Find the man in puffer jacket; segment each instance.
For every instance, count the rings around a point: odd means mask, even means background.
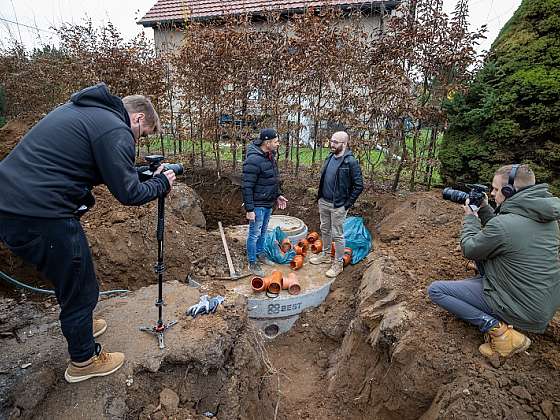
[[[279,143],[278,135],[273,128],[262,129],[258,138],[248,146],[245,160],[243,164],[243,184],[242,188],[246,217],[249,221],[249,228],[246,246],[249,270],[257,276],[264,276],[264,271],[260,263],[267,263],[264,251],[264,242],[268,224],[274,203],[281,209],[285,209],[288,201],[281,193],[279,183],[279,174],[275,156]]]
[[[466,321],[479,327],[480,331],[486,334],[487,341],[478,348],[486,358],[497,354],[504,357],[527,350],[531,343],[530,339],[513,328],[539,333],[544,331],[560,305],[560,266],[558,253],[560,244],[559,237],[560,199],[549,194],[547,183],[535,185],[534,172],[526,165],[508,165],[499,169],[493,178],[491,195],[499,206],[494,213],[484,201],[478,212],[474,212],[466,203],[461,245],[465,257],[482,263],[484,275],[460,281],[438,281],[431,284],[428,289],[431,300]]]

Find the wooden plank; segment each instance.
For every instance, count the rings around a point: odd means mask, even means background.
[[[227,243],[221,221],[218,221],[218,224],[224,248],[231,278],[235,278],[237,276],[235,271],[231,257]]]

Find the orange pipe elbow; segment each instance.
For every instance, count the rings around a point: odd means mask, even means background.
[[[267,290],[270,284],[271,278],[270,276],[267,276],[263,277],[254,277],[251,281],[251,286],[254,292],[261,292]]]
[[[316,254],[320,253],[321,252],[323,247],[322,244],[322,240],[318,239],[311,244],[311,251]]]
[[[319,234],[316,232],[310,232],[307,237],[307,241],[311,244],[312,244],[317,240],[319,239]]]
[[[294,248],[295,251],[297,255],[304,256],[305,256],[307,252],[307,248],[305,248],[299,245],[296,245]]]
[[[287,278],[284,279],[283,284],[283,288],[288,290],[288,293],[292,295],[296,295],[300,293],[301,292],[301,288],[297,275],[294,273],[289,273],[287,277]]]
[[[288,252],[292,247],[290,240],[287,238],[286,238],[281,242],[280,247],[281,251],[284,253]]]
[[[267,289],[270,292],[275,294],[280,293],[282,286],[283,277],[281,272],[275,270],[271,273],[270,278],[270,282]]]
[[[296,255],[292,261],[290,262],[290,266],[293,270],[297,270],[301,268],[303,266],[304,258],[302,255]]]
[[[298,243],[297,245],[303,248],[307,251],[307,250],[309,246],[309,241],[308,243],[307,239],[301,239]]]

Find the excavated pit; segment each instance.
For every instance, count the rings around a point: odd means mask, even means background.
[[[215,278],[229,275],[221,241],[215,229],[219,220],[227,226],[244,224],[239,187],[228,178],[218,179],[210,170],[200,170],[179,181],[185,187],[167,213],[166,234],[165,319],[176,318],[180,322],[165,334],[166,350],[160,351],[153,336],[140,332],[137,327],[155,322],[156,277],[151,268],[156,259],[154,203],[138,208],[121,207],[104,188],[96,189],[98,204],[83,220],[93,253],[102,289],[130,288],[134,293],[102,300],[98,312],[109,321],[109,329],[99,340],[110,350],[122,350],[128,355],[125,367],[112,376],[70,385],[62,379],[67,360],[64,340],[57,322],[58,307],[53,300],[15,291],[3,283],[0,301],[0,418],[102,418],[111,419],[216,418],[398,419],[500,418],[517,419],[560,419],[560,321],[557,316],[543,335],[530,335],[533,344],[527,353],[501,362],[483,360],[476,351],[482,339],[476,330],[431,304],[424,289],[435,279],[468,277],[471,273],[457,248],[462,209],[440,200],[438,191],[400,196],[364,192],[351,214],[362,215],[375,240],[375,251],[361,264],[347,268],[330,286],[330,293],[318,308],[301,313],[290,330],[269,341],[248,321],[247,300]],[[316,203],[316,179],[305,173],[297,181],[283,184],[290,205],[284,213],[303,220],[310,230],[319,230]],[[28,267],[0,246],[0,266],[11,275],[43,287],[50,286]],[[221,294],[227,298],[217,314],[191,319],[183,313],[202,294]],[[229,241],[236,272],[246,270],[243,241]],[[202,285],[198,290],[185,284],[188,277]]]

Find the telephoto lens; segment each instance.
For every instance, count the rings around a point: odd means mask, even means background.
[[[454,202],[460,204],[465,204],[466,200],[469,198],[469,194],[462,191],[453,189],[449,187],[447,187],[443,189],[442,195],[444,200],[446,200]]]

